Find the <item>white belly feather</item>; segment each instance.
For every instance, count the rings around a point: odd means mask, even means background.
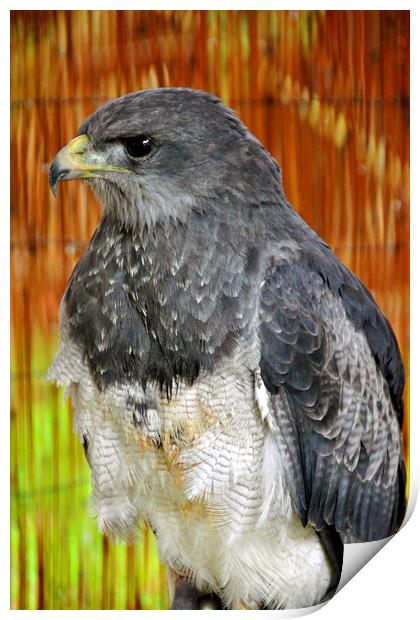
[[[140,386],[126,385],[113,386],[100,393],[94,383],[77,347],[62,332],[60,351],[50,371],[50,377],[69,388],[75,412],[75,427],[81,438],[87,437],[93,487],[92,500],[101,532],[129,540],[134,537],[139,520],[146,520],[155,531],[162,561],[178,573],[191,576],[200,591],[217,591],[230,607],[237,608],[241,604],[254,609],[263,604],[293,609],[318,603],[329,588],[332,572],[319,538],[311,527],[303,528],[295,511],[284,479],[275,421],[270,415],[266,393],[258,375],[253,375],[240,360],[226,368],[222,366],[210,376],[202,376],[190,387],[181,385],[171,401],[161,400],[156,408],[140,413],[138,408],[127,403],[140,403],[146,397]]]

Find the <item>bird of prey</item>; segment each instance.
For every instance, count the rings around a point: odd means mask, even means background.
[[[72,273],[60,307],[60,347],[49,375],[66,387],[74,407],[75,423],[92,472],[92,500],[101,532],[131,542],[141,521],[147,522],[156,536],[160,557],[168,569],[173,608],[199,608],[209,603],[225,608],[275,609],[308,607],[330,598],[340,578],[343,543],[377,540],[392,535],[400,526],[405,510],[405,475],[401,436],[404,372],[396,338],[370,293],[296,213],[284,195],[279,166],[234,113],[212,94],[184,88],[160,88],[132,93],[104,104],[82,123],[78,136],[59,152],[50,166],[50,184],[54,192],[60,180],[84,179],[101,199],[104,213],[88,247]]]

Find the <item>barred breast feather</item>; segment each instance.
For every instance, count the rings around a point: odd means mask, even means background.
[[[93,380],[80,351],[68,336],[64,306],[61,313],[61,348],[50,371],[50,377],[68,388],[75,414],[75,427],[81,439],[87,446],[87,455],[92,472],[92,507],[101,530],[109,536],[132,540],[141,521],[147,521],[156,534],[161,559],[178,574],[188,575],[202,592],[219,592],[227,606],[259,608],[263,602],[276,608],[309,606],[319,601],[330,587],[333,572],[319,537],[311,527],[304,528],[294,507],[285,479],[279,436],[280,430],[275,418],[267,407],[268,399],[257,366],[259,351],[254,345],[243,351],[233,363],[222,363],[214,373],[201,376],[193,385],[181,384],[170,402],[157,392],[128,381],[100,391]]]

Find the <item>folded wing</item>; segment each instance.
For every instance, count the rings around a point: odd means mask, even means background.
[[[388,322],[362,284],[325,248],[324,264],[309,261],[272,267],[261,292],[260,336],[261,342],[261,371],[264,382],[271,395],[271,404],[280,425],[280,446],[287,479],[296,507],[304,524],[310,522],[317,530],[333,525],[345,542],[368,541],[384,538],[395,532],[403,519],[405,474],[402,456],[400,424],[402,413],[401,395],[404,383],[403,370],[396,341]]]

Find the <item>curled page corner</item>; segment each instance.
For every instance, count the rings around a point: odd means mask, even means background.
[[[417,500],[418,490],[417,484],[411,484],[410,491],[408,495],[407,510],[402,524],[400,530],[391,536],[377,541],[344,544],[344,550],[342,570],[340,581],[334,596],[381,550],[389,541],[401,531],[412,515]]]
[[[387,538],[376,541],[360,543],[350,543],[344,545],[344,552],[342,570],[340,581],[333,599],[341,589],[376,555],[396,534]],[[284,618],[296,618],[306,616],[314,613],[326,605],[330,601],[326,601],[310,607],[294,609],[280,610],[276,610],[276,614],[280,614]]]
[[[336,591],[336,594],[383,548],[393,537],[393,536],[387,538],[370,542],[344,544],[344,552],[342,570],[340,581]]]

